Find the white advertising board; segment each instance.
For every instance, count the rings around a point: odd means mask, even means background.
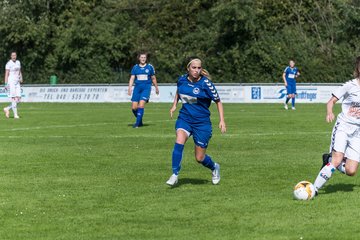
[[[110,102],[130,102],[130,97],[127,93],[127,86],[107,85],[81,85],[77,86],[69,85],[47,86],[42,85],[36,86],[37,85],[27,86],[22,86],[22,101],[25,102]],[[284,101],[286,94],[286,88],[282,85],[223,85],[218,84],[217,89],[223,102],[228,103],[279,103]],[[331,96],[332,91],[338,87],[337,85],[297,85],[297,103],[323,103],[328,101]],[[166,86],[159,86],[160,94],[156,96],[154,88],[152,89],[150,102],[172,102],[176,91],[176,85]],[[0,102],[9,102],[5,89],[0,89]]]

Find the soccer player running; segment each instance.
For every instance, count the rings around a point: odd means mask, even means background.
[[[5,67],[5,78],[4,80],[5,84],[5,88],[9,90],[9,96],[11,99],[11,104],[3,109],[5,114],[6,118],[9,118],[10,113],[10,109],[12,109],[14,115],[14,119],[18,119],[19,117],[17,110],[17,106],[21,99],[21,89],[20,85],[23,81],[21,70],[21,65],[19,60],[17,60],[17,53],[12,51],[10,56],[11,58],[7,63]]]
[[[148,54],[144,52],[140,52],[137,57],[139,63],[134,66],[131,71],[131,76],[129,81],[128,94],[130,97],[132,94],[131,102],[132,100],[132,111],[136,119],[136,121],[133,127],[136,128],[143,126],[142,118],[143,119],[145,103],[149,102],[152,84],[155,86],[156,93],[158,96],[159,91],[155,74],[155,70],[153,66],[147,62]],[[132,87],[135,82],[134,90],[132,92]]]
[[[287,95],[286,100],[284,106],[285,109],[288,110],[288,103],[291,98],[292,102],[292,110],[296,110],[295,106],[296,86],[296,82],[295,78],[299,76],[300,74],[299,70],[295,66],[295,62],[294,60],[290,60],[289,62],[289,66],[286,67],[284,71],[282,76],[284,83],[285,86],[287,90]]]
[[[330,160],[321,170],[314,183],[316,194],[320,188],[331,178],[336,169],[349,176],[354,176],[357,172],[360,159],[360,56],[356,58],[356,65],[354,73],[354,79],[347,82],[333,92],[332,96],[327,104],[327,109],[326,122],[332,122],[335,118],[333,111],[333,107],[338,100],[342,99],[342,112],[338,115],[332,132],[330,148],[331,156]]]
[[[180,109],[178,118],[176,122],[176,140],[172,154],[172,169],[173,173],[166,184],[173,186],[178,182],[178,175],[181,168],[181,164],[183,153],[184,145],[192,134],[195,145],[195,160],[212,171],[212,184],[218,184],[220,180],[220,165],[214,162],[210,156],[206,155],[206,151],[210,139],[212,135],[212,127],[210,119],[210,113],[209,108],[213,100],[216,104],[220,118],[219,127],[222,133],[226,133],[226,128],[222,103],[215,87],[211,81],[209,74],[206,70],[202,68],[202,64],[201,60],[197,58],[192,58],[187,65],[188,73],[178,78],[177,85],[177,92],[175,96],[173,104],[170,110],[170,116],[172,117],[177,105],[178,100],[181,99],[182,103],[182,108]]]

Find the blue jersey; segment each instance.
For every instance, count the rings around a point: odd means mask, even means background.
[[[155,71],[153,66],[151,64],[147,64],[143,67],[139,66],[139,64],[136,64],[132,69],[130,74],[135,76],[135,84],[150,84],[152,83],[151,76],[155,75]]]
[[[285,75],[286,81],[293,81],[294,83],[295,79],[295,78],[299,71],[298,70],[296,67],[292,68],[289,66],[287,66],[284,71]]]
[[[177,87],[177,91],[180,98],[182,102],[182,107],[179,112],[179,119],[182,119],[190,123],[210,123],[210,113],[209,108],[211,104],[211,100],[217,102],[221,100],[216,89],[212,82],[207,78],[203,76],[199,81],[195,82],[191,82],[188,78],[188,73],[178,78]]]

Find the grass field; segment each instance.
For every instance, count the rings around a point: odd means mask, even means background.
[[[228,133],[222,136],[216,127],[219,118],[213,105],[213,116],[214,134],[207,152],[220,164],[222,180],[218,186],[211,185],[211,172],[194,161],[192,140],[187,143],[178,187],[169,188],[165,182],[171,174],[171,153],[175,137],[174,128],[175,120],[169,119],[168,112],[170,104],[148,104],[145,112],[144,127],[137,129],[130,127],[134,120],[128,104],[47,104],[23,103],[19,109],[21,120],[0,118],[1,147],[0,158],[0,239],[211,239],[359,239],[358,215],[360,190],[358,177],[347,177],[337,172],[315,200],[303,202],[292,200],[292,187],[301,180],[314,180],[321,164],[321,155],[328,150],[332,124],[325,124],[325,104],[297,105],[297,111],[284,111],[281,104],[224,104]]]

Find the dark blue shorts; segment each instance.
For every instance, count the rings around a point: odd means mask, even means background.
[[[296,82],[292,82],[288,81],[287,84],[287,88],[286,86],[287,91],[287,95],[292,94],[296,94]]]
[[[183,130],[187,133],[189,137],[192,136],[195,144],[196,145],[206,149],[212,136],[212,126],[210,122],[209,123],[191,124],[186,121],[182,119],[177,119],[175,127],[176,131],[180,130],[179,129]]]
[[[139,85],[135,85],[132,96],[131,101],[134,102],[139,102],[140,100],[147,101],[149,100],[151,91],[151,84],[137,84]]]

